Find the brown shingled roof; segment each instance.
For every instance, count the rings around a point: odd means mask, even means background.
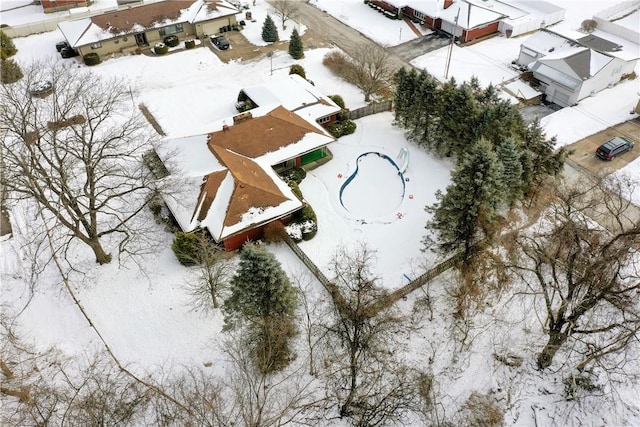
[[[308,133],[313,132],[322,134],[321,131],[294,113],[281,106],[279,106],[264,116],[251,119],[230,127],[227,131],[220,130],[209,134],[209,147],[217,146],[229,149],[248,157],[257,158],[269,152],[277,151],[278,149],[299,141]]]
[[[231,226],[241,221],[243,215],[252,207],[260,208],[275,207],[288,200],[282,193],[276,184],[256,162],[246,157],[234,153],[222,147],[209,146],[218,159],[226,166],[233,176],[234,180],[234,188],[224,221],[224,226]]]
[[[178,0],[173,0],[148,4],[130,8],[95,16],[91,18],[92,22],[101,28],[112,32],[113,33],[130,32],[136,24],[146,28],[151,28],[157,22],[161,22],[167,20],[174,21],[181,16],[182,10],[189,8],[194,2]]]

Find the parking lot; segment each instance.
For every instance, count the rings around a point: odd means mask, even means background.
[[[622,168],[632,161],[640,156],[640,118],[636,118],[604,130],[581,140],[568,146],[567,149],[576,151],[569,158],[577,164],[592,174],[597,175],[603,173],[607,174]],[[635,144],[635,148],[630,151],[619,156],[610,161],[603,161],[595,156],[595,152],[598,147],[610,139],[617,136],[631,140]]]

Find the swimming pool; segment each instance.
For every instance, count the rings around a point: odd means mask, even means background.
[[[404,177],[395,161],[385,154],[378,152],[367,152],[358,156],[355,163],[355,169],[346,179],[340,188],[339,195],[340,202],[345,210],[361,219],[367,219],[384,217],[395,213],[404,199],[406,186]]]

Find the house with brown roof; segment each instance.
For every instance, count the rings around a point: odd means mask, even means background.
[[[224,120],[217,129],[209,133],[168,140],[156,151],[170,174],[167,178],[179,182],[184,192],[165,198],[165,202],[183,231],[188,232],[204,229],[227,250],[235,250],[248,240],[261,237],[264,227],[277,219],[285,222],[303,205],[286,182],[281,179],[275,168],[284,165],[304,166],[306,156],[319,150],[326,150],[326,146],[335,140],[322,127],[279,105],[259,107],[235,116],[230,126]]]
[[[127,6],[118,10],[91,17],[58,23],[58,27],[68,43],[82,55],[93,52],[101,56],[117,53],[130,53],[139,48],[143,49],[162,41],[167,35],[175,35],[181,38],[204,38],[208,35],[218,33],[223,27],[236,25],[236,15],[241,12],[225,0],[197,0],[193,1],[171,0],[147,4]]]

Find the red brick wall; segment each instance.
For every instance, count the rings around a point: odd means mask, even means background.
[[[42,6],[45,12],[52,12],[69,9],[71,8],[87,6],[87,2],[82,0],[41,0]]]
[[[499,24],[500,23],[496,22],[482,28],[477,28],[463,31],[463,39],[465,42],[481,37],[492,34],[497,32]]]

